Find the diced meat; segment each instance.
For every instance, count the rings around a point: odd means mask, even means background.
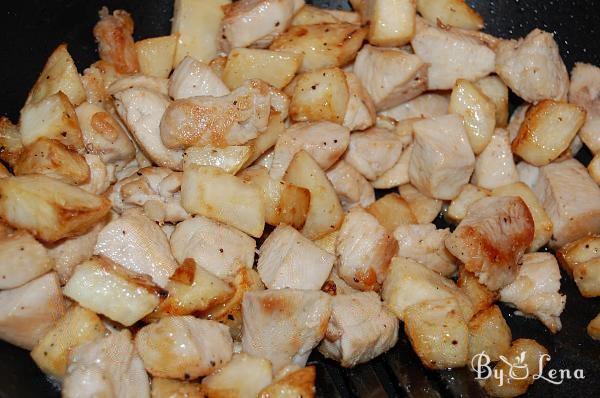
[[[66,304],[60,286],[58,277],[56,273],[48,273],[17,288],[0,291],[0,339],[25,349],[30,350],[37,344],[38,340],[45,335],[58,319],[62,317],[66,310]]]
[[[376,120],[376,111],[372,100],[369,94],[357,76],[351,72],[345,72],[347,84],[349,92],[349,97],[344,118],[343,125],[352,131],[357,130],[364,130],[372,126]]]
[[[385,172],[394,166],[398,161],[401,155],[403,147],[403,143],[399,136],[389,130],[375,127],[364,132],[355,132],[350,135],[350,141],[347,152],[345,153],[344,160],[351,165],[365,177],[370,180],[375,180]]]
[[[233,278],[242,267],[252,268],[254,260],[254,255],[256,244],[255,240],[237,229],[201,216],[197,216],[192,219],[181,222],[176,227],[170,238],[171,251],[180,264],[187,258],[192,258],[202,267],[220,278]]]
[[[531,188],[533,188],[537,182],[539,178],[540,172],[540,167],[534,166],[524,161],[520,161],[516,166],[517,172],[519,177],[519,181],[523,182]]]
[[[519,197],[487,197],[479,200],[470,206],[465,217],[446,241],[446,246],[452,254],[465,264],[466,269],[476,275],[481,283],[485,285],[491,290],[497,290],[513,282],[519,269],[518,261],[533,240],[534,232],[534,223],[533,218],[525,202]]]
[[[53,262],[46,248],[33,237],[32,235],[25,231],[17,231],[7,236],[0,238],[0,289],[8,289],[18,287],[46,273],[52,268]]]
[[[521,126],[525,119],[527,112],[530,108],[530,104],[522,104],[517,107],[513,112],[510,118],[509,124],[507,127],[509,134],[509,139],[511,143],[517,136]]]
[[[583,63],[576,63],[571,73],[571,79],[569,91],[569,102],[578,105],[586,110],[587,114],[587,118],[586,122],[579,132],[581,139],[590,150],[594,153],[600,152],[600,68],[596,66]]]
[[[104,163],[98,155],[89,154],[85,153],[84,157],[89,169],[90,175],[88,181],[84,184],[80,185],[80,188],[96,195],[100,195],[107,191],[111,184],[116,180],[115,171],[115,166],[111,164],[108,165]]]
[[[573,158],[559,163],[552,163],[541,168],[539,178],[534,186],[533,190],[543,205],[554,226],[553,233],[550,243],[551,247],[560,247],[567,243],[580,238],[586,235],[600,232],[600,188],[592,179],[583,165]]]
[[[496,129],[489,144],[486,147],[479,155],[476,160],[474,173],[472,179],[472,183],[482,188],[492,189],[519,181],[519,176],[515,164],[507,131],[503,129]]]
[[[457,301],[461,312],[466,322],[470,320],[474,313],[473,305],[467,295],[460,290],[453,281],[415,261],[404,257],[395,257],[392,261],[389,274],[383,285],[382,296],[384,302],[393,313],[400,319],[404,319],[405,310],[414,305],[432,300],[453,299]]]
[[[183,151],[171,149],[165,146],[161,138],[160,130],[161,120],[170,103],[169,98],[163,95],[146,89],[138,88],[132,88],[114,94],[115,101],[115,105],[120,116],[127,126],[130,132],[145,154],[155,163],[160,166],[176,170],[182,170]]]
[[[567,297],[559,293],[561,276],[556,258],[550,253],[526,253],[521,260],[522,265],[514,282],[500,290],[500,300],[515,305],[518,310],[526,314],[536,316],[553,333],[560,331],[561,327],[560,315],[564,308]]]
[[[352,367],[360,363],[366,362],[385,352],[395,345],[398,338],[398,318],[385,307],[376,293],[372,292],[362,292],[352,294],[335,296],[332,300],[332,312],[324,339],[318,350],[326,357],[339,361],[343,367]]]
[[[387,117],[389,117],[397,121],[416,118],[430,118],[438,116],[442,116],[448,114],[449,100],[449,96],[433,93],[425,93],[409,101],[387,110],[380,113]]]
[[[304,5],[304,1],[288,0],[241,0],[225,7],[225,15],[221,27],[221,47],[226,52],[238,47],[247,47],[252,45],[263,48],[268,47],[275,37],[286,30],[289,26],[294,13]]]
[[[187,55],[178,65],[173,72],[169,80],[168,89],[169,96],[176,100],[181,99],[198,96],[209,96],[218,97],[226,95],[230,93],[228,88],[219,77],[209,66]]]
[[[362,209],[357,207],[350,210],[344,219],[336,243],[336,253],[338,257],[337,271],[340,277],[354,288],[361,290],[378,290],[386,277],[390,260],[396,252],[398,246],[396,241],[377,220],[374,216]]]
[[[106,6],[99,11],[100,20],[95,26],[93,30],[94,36],[98,42],[98,51],[101,59],[113,65],[119,73],[136,73],[139,67],[137,56],[132,35],[134,30],[134,23],[129,13],[123,10],[115,10],[111,16]]]
[[[411,183],[420,191],[432,198],[450,200],[457,196],[462,186],[467,183],[474,169],[475,157],[471,148],[461,117],[456,115],[448,115],[424,120],[414,123],[414,136],[413,149],[409,165],[409,175]]]
[[[356,169],[347,162],[343,160],[339,160],[336,164],[327,171],[327,177],[332,184],[341,201],[343,208],[348,209],[355,205],[366,207],[375,201],[375,195],[373,187]]]
[[[131,334],[129,330],[123,330],[118,332],[113,332],[107,336],[82,345],[75,348],[71,354],[66,378],[63,383],[62,394],[64,398],[89,398],[110,396],[119,397],[150,397],[149,379],[142,362],[131,340]]]
[[[331,313],[331,297],[325,293],[320,291],[285,289],[267,290],[259,292],[246,292],[242,304],[243,323],[242,342],[242,350],[248,354],[269,359],[273,366],[273,373],[292,363],[304,367],[312,349],[323,339]]]
[[[397,163],[372,182],[372,187],[379,189],[387,189],[410,183],[410,181],[408,172],[410,161],[412,154],[412,139],[410,144],[405,147]]]
[[[569,75],[560,55],[558,46],[554,40],[553,34],[535,29],[523,39],[502,41],[496,48],[496,71],[509,88],[526,101],[531,103],[547,99],[562,101],[566,100],[569,87]]]
[[[427,89],[427,73],[428,65],[418,56],[399,49],[375,47],[370,45],[365,45],[358,53],[354,65],[353,70],[371,96],[377,110],[390,109],[416,97]]]
[[[285,225],[279,225],[265,240],[260,249],[257,270],[262,280],[269,289],[278,289],[285,288],[315,290],[319,290],[331,272],[336,257],[321,249],[291,226]]]
[[[465,79],[473,81],[486,76],[494,71],[495,63],[495,53],[480,40],[460,33],[448,31],[432,26],[427,25],[418,29],[411,42],[416,55],[430,65],[428,71],[428,90],[439,90],[452,89],[457,79]]]
[[[271,177],[275,179],[282,179],[287,169],[295,154],[301,150],[304,150],[325,170],[332,166],[344,153],[349,145],[350,133],[348,129],[338,124],[326,121],[320,122],[309,122],[297,123],[286,129],[284,133],[280,135],[275,146],[270,172]]]
[[[394,232],[394,236],[398,243],[398,248],[397,255],[414,260],[435,271],[445,276],[450,276],[455,273],[457,268],[455,259],[447,250],[444,243],[450,233],[450,229],[436,229],[435,224],[406,224],[398,227]]]
[[[165,146],[173,150],[186,148],[190,146],[210,146],[221,147],[231,145],[241,145],[256,137],[267,128],[270,113],[271,99],[268,85],[262,81],[252,80],[227,95],[219,97],[209,96],[199,96],[176,100],[165,111],[160,124],[160,137]]]
[[[167,238],[159,226],[144,215],[140,209],[130,209],[121,216],[107,224],[100,233],[93,254],[104,256],[121,265],[125,268],[135,273],[149,275],[156,284],[164,288],[167,284],[170,277],[178,267],[177,263],[171,252]]]
[[[447,210],[446,217],[455,222],[459,222],[465,217],[468,210],[471,205],[480,199],[489,196],[489,192],[470,184],[468,184],[463,186],[458,196],[452,200]]]
[[[142,360],[147,371],[153,376],[173,378],[183,380],[206,376],[230,361],[233,353],[233,343],[228,327],[215,321],[199,319],[192,316],[168,316],[139,330],[135,337],[135,346]]]
[[[135,74],[133,75],[129,75],[119,78],[110,84],[108,88],[108,93],[111,95],[123,90],[134,87],[147,89],[164,95],[168,95],[168,79],[164,78],[142,75],[144,74]]]

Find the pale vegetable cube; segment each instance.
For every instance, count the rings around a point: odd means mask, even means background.
[[[302,232],[307,237],[312,240],[322,237],[329,233],[338,229],[341,225],[343,218],[343,209],[333,187],[329,181],[326,175],[313,158],[305,151],[301,149],[294,157],[285,174],[284,181],[288,182],[294,185],[308,189],[310,192],[310,204],[308,214]]]
[[[309,5],[305,5],[295,14],[291,22],[291,25],[308,25],[324,23],[330,23],[345,22],[360,25],[361,23],[361,18],[359,13],[342,10],[321,8]]]
[[[431,369],[444,369],[464,366],[468,363],[469,345],[469,337],[467,324],[461,314],[456,300],[452,299],[426,301],[413,305],[407,308],[404,315],[405,330],[413,348],[421,360],[424,366]]]
[[[600,154],[598,154],[594,156],[594,157],[590,162],[588,166],[588,171],[590,175],[599,186],[600,184]]]
[[[349,91],[344,71],[338,68],[330,68],[311,71],[303,74],[298,77],[290,105],[290,116],[295,121],[329,121],[342,124],[345,116],[349,98]]]
[[[413,214],[409,205],[406,200],[402,198],[399,194],[394,193],[390,193],[379,199],[366,208],[367,211],[372,214],[389,233],[393,233],[396,228],[401,225],[417,223],[417,219]]]
[[[271,110],[268,125],[265,131],[261,133],[258,137],[247,142],[246,145],[251,147],[252,149],[251,155],[247,162],[244,164],[243,168],[248,167],[268,152],[276,143],[280,135],[285,131],[286,127],[285,122],[287,115]]]
[[[93,312],[78,305],[73,305],[66,313],[46,334],[31,351],[31,356],[39,368],[48,375],[61,379],[66,375],[68,361],[71,350],[75,347],[93,340],[106,334],[106,329],[99,316]]]
[[[150,38],[139,41],[135,43],[135,47],[139,65],[140,72],[145,75],[164,78],[168,78],[174,65],[175,54],[177,47],[178,35],[173,35]]]
[[[510,347],[512,339],[512,333],[503,316],[498,306],[494,305],[476,314],[468,323],[469,333],[469,358],[473,358],[478,354],[485,353],[493,363],[499,360],[499,356],[507,352]]]
[[[475,275],[466,270],[464,266],[460,266],[459,268],[457,284],[458,288],[467,296],[473,305],[475,314],[491,306],[497,299],[498,294],[490,290],[484,285],[480,283]]]
[[[412,184],[406,184],[399,187],[400,196],[405,200],[412,212],[416,220],[416,223],[425,224],[433,222],[440,212],[442,208],[443,201],[426,196],[417,189]]]
[[[369,33],[367,37],[370,44],[381,46],[400,47],[410,42],[415,32],[416,16],[416,7],[415,0],[365,0],[361,6],[360,11],[363,17],[363,22],[369,22]]]
[[[240,353],[233,356],[230,362],[202,380],[202,386],[205,393],[210,397],[217,397],[234,396],[238,398],[255,398],[260,391],[271,383],[272,379],[272,367],[269,360],[262,358],[254,357],[244,353]]]
[[[462,116],[465,129],[470,143],[474,153],[478,154],[483,151],[490,141],[494,132],[496,121],[495,119],[496,111],[494,103],[485,95],[479,90],[475,84],[467,80],[459,79],[454,86],[450,100],[449,112],[457,114]]]
[[[471,184],[467,184],[462,187],[457,197],[454,198],[451,202],[446,213],[446,217],[452,221],[457,223],[461,221],[466,215],[469,207],[479,199],[489,196],[489,191],[486,190]]]
[[[587,331],[589,336],[595,340],[600,340],[600,314],[595,317],[595,318],[591,320],[587,327]]]
[[[48,272],[53,267],[53,262],[48,253],[48,251],[42,244],[38,242],[28,233],[24,231],[17,231],[0,240],[0,289],[8,289],[20,286]]]
[[[155,377],[152,379],[151,390],[151,398],[205,398],[205,394],[200,383],[193,383],[165,378]]]
[[[183,160],[183,168],[185,169],[192,165],[217,167],[222,169],[226,172],[235,175],[250,158],[252,151],[251,147],[247,146],[234,146],[218,147],[204,146],[202,147],[190,147],[185,150]]]
[[[203,62],[207,62],[216,57],[218,50],[218,38],[221,22],[224,16],[222,6],[231,3],[231,0],[176,0],[174,6],[173,19],[171,33],[178,36],[177,46],[174,65],[177,65],[185,56],[189,55]]]
[[[316,371],[314,366],[308,366],[297,370],[293,371],[280,378],[276,379],[273,383],[262,390],[258,396],[260,398],[296,398],[300,397],[307,398],[314,398],[316,391],[315,385],[316,375]]]
[[[573,278],[580,292],[583,297],[596,297],[600,296],[600,256],[593,259],[579,264],[573,269]]]
[[[559,249],[556,256],[564,270],[571,274],[572,274],[573,270],[578,264],[586,262],[595,258],[600,257],[600,235],[590,235],[568,243]]]
[[[549,164],[568,148],[578,131],[586,121],[586,111],[576,105],[550,100],[545,100],[533,106],[527,111],[524,122],[522,123],[517,136],[512,143],[512,151],[534,166],[541,166]]]
[[[19,157],[23,149],[23,144],[21,138],[21,134],[18,126],[14,125],[7,117],[2,116],[0,119],[0,159],[8,164],[8,165],[13,166]]]
[[[264,228],[265,220],[265,211],[260,190],[255,186],[227,173],[221,169],[215,167],[194,165],[189,167],[184,171],[181,189],[181,195],[182,205],[188,212],[205,216],[232,226],[257,238],[261,236]]]
[[[302,63],[302,56],[298,54],[290,52],[259,49],[243,48],[237,48],[232,50],[228,57],[223,71],[222,78],[225,83],[230,89],[234,89],[242,85],[245,80],[254,79],[260,79],[279,89],[281,89],[289,84],[296,74]]]
[[[47,97],[62,91],[73,105],[78,105],[86,100],[86,94],[75,64],[67,49],[67,44],[61,44],[56,48],[47,61],[45,66],[28,96],[27,103],[34,103],[42,100]]]
[[[484,24],[483,18],[463,0],[417,0],[417,11],[428,21],[433,24],[441,23],[447,25],[470,30],[478,30],[483,28]]]
[[[82,306],[105,316],[126,326],[130,326],[151,312],[159,303],[159,293],[156,287],[150,284],[145,278],[136,276],[108,260],[101,258],[94,258],[77,266],[72,276],[64,287],[63,292],[66,296],[77,302]]]
[[[489,98],[495,106],[496,126],[504,128],[508,125],[509,115],[509,92],[508,88],[498,76],[493,75],[482,78],[475,83],[480,92]]]

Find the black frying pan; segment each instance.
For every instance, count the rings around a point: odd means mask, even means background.
[[[3,33],[0,48],[0,85],[3,91],[0,97],[0,113],[18,121],[18,112],[50,53],[60,42],[67,42],[80,70],[98,59],[91,31],[97,19],[97,12],[104,4],[111,9],[122,8],[131,12],[136,23],[135,39],[169,34],[173,0],[18,0],[3,3],[0,24]],[[383,397],[387,396],[428,397],[480,397],[485,396],[466,369],[431,373],[422,367],[405,338],[401,336],[400,342],[394,349],[367,364],[349,370],[341,368],[317,354],[312,355],[309,362],[316,365],[318,370],[317,388],[319,397]],[[469,1],[485,18],[487,31],[503,38],[523,36],[536,27],[555,33],[568,69],[577,61],[600,64],[600,32],[597,27],[599,13],[598,2],[593,0],[491,0]],[[600,344],[587,336],[585,329],[587,324],[600,310],[600,299],[583,299],[572,281],[563,274],[562,291],[568,295],[566,308],[562,315],[563,329],[557,336],[549,333],[539,321],[513,315],[510,309],[502,307],[515,338],[533,338],[548,348],[552,359],[547,368],[562,369],[584,369],[585,380],[565,380],[560,386],[539,380],[530,388],[526,397],[594,397],[600,395]],[[27,352],[0,341],[0,398],[55,397],[60,395],[31,361]],[[324,7],[348,8],[347,1],[339,0],[307,1]],[[578,156],[586,164],[591,156],[584,150]]]

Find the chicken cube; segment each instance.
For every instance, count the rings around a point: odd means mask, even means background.
[[[371,97],[359,78],[355,73],[345,71],[346,81],[349,92],[349,97],[344,118],[343,125],[352,131],[359,130],[364,130],[372,126],[376,120],[376,111],[375,106]]]
[[[398,338],[398,319],[385,307],[376,293],[372,292],[361,292],[347,295],[336,295],[332,300],[332,313],[324,339],[318,350],[326,357],[339,361],[343,367],[353,367],[358,364],[366,362],[385,352],[395,345]]]
[[[427,73],[428,65],[421,60],[418,56],[399,49],[375,47],[367,44],[357,55],[354,65],[353,70],[370,95],[378,111],[392,108],[415,98],[427,89]]]
[[[198,319],[192,316],[171,316],[163,318],[157,322],[141,328],[135,336],[135,346],[142,360],[147,371],[154,376],[172,378],[182,380],[192,379],[210,374],[231,360],[233,349],[233,343],[227,327],[214,321]]]
[[[534,166],[524,161],[520,161],[516,166],[519,177],[519,181],[527,185],[528,187],[533,189],[534,185],[538,182],[540,171],[540,167]]]
[[[378,290],[386,277],[390,260],[397,251],[398,245],[396,241],[377,220],[374,216],[361,208],[353,208],[345,217],[338,236],[336,246],[336,254],[338,258],[337,269],[341,278],[354,288],[361,290]]]
[[[130,14],[123,10],[114,10],[112,16],[105,6],[99,12],[100,19],[94,27],[93,33],[98,43],[98,52],[101,59],[113,65],[119,73],[134,73],[138,71],[139,67],[134,41],[132,36],[134,28],[134,22]]]
[[[170,246],[174,257],[181,264],[187,258],[192,258],[199,265],[219,278],[233,278],[241,268],[252,268],[254,261],[254,256],[256,245],[256,241],[244,233],[232,227],[212,220],[202,216],[198,216],[177,224],[170,238]]]
[[[399,319],[404,320],[405,316],[405,310],[411,306],[430,300],[455,299],[465,320],[468,321],[474,314],[473,305],[467,295],[458,289],[453,281],[415,261],[404,257],[395,257],[392,261],[389,274],[383,285],[382,296],[384,302]]]
[[[431,118],[448,114],[449,102],[449,96],[433,93],[425,93],[411,100],[390,109],[381,112],[381,115],[391,118],[396,121],[418,118]]]
[[[569,87],[569,75],[560,55],[558,46],[554,39],[552,34],[535,28],[524,39],[500,41],[496,49],[496,72],[511,90],[526,101],[531,103],[547,99],[562,101],[566,100]]]
[[[321,249],[295,229],[293,227],[281,224],[267,238],[260,248],[257,270],[262,280],[269,289],[280,289],[285,288],[315,290],[319,290],[329,275],[335,262],[335,256]]]
[[[254,357],[244,353],[240,353],[233,356],[232,360],[212,374],[206,377],[202,381],[202,387],[207,397],[224,397],[234,396],[238,398],[256,398],[259,392],[270,384],[272,380],[272,368],[271,364],[267,359]]]
[[[338,124],[330,122],[324,121],[313,123],[309,122],[303,123],[298,123],[293,125],[280,135],[275,146],[273,157],[273,161],[270,170],[270,176],[276,179],[282,179],[295,154],[301,150],[307,151],[324,171],[332,166],[345,152],[350,140],[350,133],[348,129]]]
[[[224,96],[230,93],[229,89],[221,79],[213,71],[209,66],[187,55],[174,70],[169,80],[168,90],[169,96],[176,100],[199,96],[208,96],[219,97]]]
[[[258,292],[247,292],[242,303],[243,320],[242,347],[243,352],[270,360],[273,366],[273,371],[277,372],[287,365],[293,363],[300,366],[304,366],[312,349],[323,339],[331,313],[331,297],[325,293],[318,291],[286,289],[260,291]]]
[[[356,205],[366,207],[372,204],[375,200],[375,195],[374,190],[369,181],[362,176],[354,167],[344,160],[340,160],[326,172],[327,177],[332,184],[341,201],[342,205],[346,210]]]
[[[411,144],[404,148],[398,161],[393,167],[389,169],[372,182],[372,186],[377,189],[388,189],[409,183],[410,181],[408,170],[409,170],[410,159],[412,155],[412,129],[411,132]]]
[[[467,270],[476,274],[480,282],[485,285],[491,290],[497,290],[513,282],[519,270],[518,261],[533,240],[534,232],[534,222],[531,214],[525,202],[519,197],[487,197],[479,200],[470,206],[466,216],[446,241],[446,246],[450,252],[464,264]]]
[[[24,231],[17,231],[9,235],[0,239],[0,289],[9,289],[18,287],[25,284],[49,271],[53,266],[53,262],[46,248],[28,233]]]
[[[476,159],[474,173],[472,179],[472,183],[484,189],[492,189],[519,181],[519,177],[514,160],[507,131],[503,129],[496,129],[489,143]]]
[[[474,312],[476,314],[490,307],[498,299],[498,294],[489,290],[488,288],[480,283],[475,275],[465,269],[464,265],[459,266],[457,285],[460,291],[462,291],[469,299],[473,306]]]
[[[481,41],[475,38],[459,32],[445,30],[432,26],[426,25],[418,28],[416,33],[411,42],[416,55],[430,65],[428,71],[428,90],[443,90],[452,89],[457,79],[476,80],[491,74],[494,70],[496,59],[495,53]]]
[[[356,132],[351,134],[348,149],[344,156],[344,160],[352,166],[365,177],[370,180],[375,180],[385,172],[394,166],[400,158],[403,147],[403,143],[399,136],[393,132],[386,129],[374,127],[364,132]]]
[[[582,63],[576,63],[571,72],[571,80],[569,90],[569,102],[577,105],[585,109],[587,113],[587,118],[585,124],[579,131],[579,136],[585,145],[595,154],[600,152],[600,68],[593,65]]]
[[[409,175],[411,184],[424,194],[433,198],[449,200],[457,196],[463,185],[467,184],[474,169],[475,157],[471,148],[461,117],[455,114],[418,121],[413,126],[415,135],[412,154],[409,166]]]
[[[432,223],[436,218],[442,209],[443,201],[426,196],[417,189],[412,184],[404,184],[398,188],[401,196],[407,203],[414,216],[416,221],[415,223],[422,224]]]
[[[480,199],[489,196],[489,192],[476,186],[471,184],[467,184],[462,187],[460,193],[451,202],[446,213],[446,217],[453,222],[459,222],[465,217],[468,210],[471,205]]]
[[[553,224],[553,235],[550,241],[550,246],[556,248],[587,235],[600,232],[600,187],[592,180],[584,166],[575,159],[571,159],[562,162],[549,164],[540,169],[540,176],[533,189],[545,209]]]
[[[58,277],[56,273],[48,273],[17,288],[0,291],[0,339],[30,351],[38,342],[52,327],[56,321],[62,317],[66,310],[66,304],[61,291]]]
[[[109,335],[92,341],[75,348],[70,357],[67,374],[62,387],[62,395],[66,398],[97,397],[106,396],[141,397],[148,397],[150,393],[149,380],[142,361],[133,344],[130,330],[112,331]]]
[[[398,243],[398,248],[397,255],[403,257],[409,258],[422,264],[428,268],[445,276],[450,276],[454,274],[457,268],[455,258],[448,251],[445,246],[444,242],[450,235],[450,229],[436,229],[435,224],[409,224],[399,226],[394,232],[394,236]]]
[[[431,369],[445,369],[465,366],[468,360],[469,346],[469,337],[467,324],[460,311],[456,299],[449,299],[425,301],[410,306],[406,309],[404,317],[405,331],[414,349],[424,366]]]
[[[550,253],[540,253],[526,253],[520,260],[522,264],[514,282],[500,290],[500,300],[514,305],[522,313],[535,316],[553,333],[560,331],[561,327],[560,315],[565,307],[566,296],[560,294],[560,271],[555,257]]]
[[[498,306],[494,305],[476,314],[468,323],[469,333],[469,358],[474,358],[482,353],[488,356],[491,362],[495,362],[499,360],[501,356],[509,350],[512,339],[512,333],[503,316]]]
[[[161,287],[166,287],[169,277],[174,273],[178,266],[171,252],[168,239],[159,226],[144,215],[140,209],[131,209],[106,225],[99,234],[94,251],[95,255],[102,255],[108,258],[134,273],[149,275],[156,284]]]
[[[152,377],[151,392],[151,398],[204,398],[206,396],[200,383],[182,381],[166,378]]]

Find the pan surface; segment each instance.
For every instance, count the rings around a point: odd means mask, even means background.
[[[4,3],[0,21],[4,39],[0,47],[0,88],[0,114],[9,116],[13,121],[18,121],[18,112],[50,53],[59,43],[67,42],[80,71],[98,58],[92,32],[100,6],[125,9],[131,12],[136,24],[135,39],[169,34],[173,0],[18,0]],[[309,362],[316,365],[318,370],[317,388],[319,397],[481,397],[485,395],[473,380],[472,374],[465,369],[440,372],[428,372],[420,364],[405,338],[402,334],[398,346],[369,363],[350,370],[344,369],[316,354],[312,355]],[[512,309],[501,307],[513,333],[513,338],[533,338],[548,348],[552,359],[547,368],[568,370],[572,373],[581,368],[586,379],[568,379],[557,385],[539,379],[527,392],[526,397],[598,396],[600,389],[600,344],[589,338],[585,330],[587,324],[600,310],[600,299],[583,299],[572,281],[563,274],[561,291],[567,295],[567,304],[562,316],[563,330],[556,335],[549,333],[539,321],[514,315]],[[536,27],[555,33],[568,69],[577,61],[600,65],[600,32],[597,26],[597,2],[593,0],[550,0],[546,1],[524,0],[469,1],[482,15],[486,22],[486,31],[504,38],[523,36]],[[35,366],[27,352],[0,341],[0,398],[57,397],[61,395]],[[307,1],[329,8],[348,8],[347,1]],[[586,163],[591,156],[584,150],[578,157]]]

